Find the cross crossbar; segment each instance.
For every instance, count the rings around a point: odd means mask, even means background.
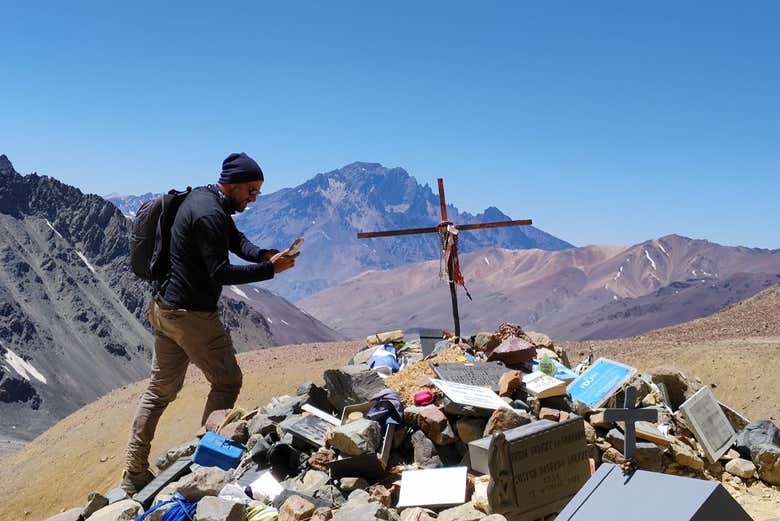
[[[394,236],[433,233],[438,233],[439,227],[426,227],[424,228],[415,228],[395,230],[391,230],[374,232],[362,232],[357,234],[358,239],[372,238]],[[483,229],[488,229],[514,226],[531,225],[533,220],[527,219],[525,220],[519,220],[501,221],[485,223],[479,223],[460,225],[453,225],[460,231],[465,231]]]
[[[464,231],[528,225],[532,225],[532,220],[528,219],[457,225],[448,221],[443,179],[439,177],[437,181],[441,218],[441,223],[435,227],[414,228],[371,232],[361,232],[357,234],[357,239],[362,239],[397,236],[436,233],[442,233],[447,230],[447,226],[451,225],[458,231]],[[454,254],[449,256],[449,261],[447,266],[452,304],[453,315],[456,337],[460,337],[460,326],[458,312],[457,294],[453,278],[457,263],[456,242],[452,249]]]
[[[634,387],[627,387],[625,393],[624,408],[604,409],[604,420],[608,422],[616,422],[621,421],[625,422],[624,429],[624,456],[626,460],[633,460],[636,454],[636,422],[641,421],[658,422],[658,410],[649,408],[636,408],[636,403],[637,392]]]

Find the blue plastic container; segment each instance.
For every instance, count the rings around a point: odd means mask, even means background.
[[[245,449],[243,445],[218,434],[211,432],[207,432],[202,438],[193,456],[193,462],[199,465],[209,467],[218,467],[224,470],[229,470],[237,467],[243,456]]]

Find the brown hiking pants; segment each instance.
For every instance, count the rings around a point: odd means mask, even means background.
[[[148,460],[151,444],[159,418],[169,403],[174,400],[182,387],[189,362],[194,363],[204,374],[211,386],[201,421],[202,425],[214,410],[233,408],[242,384],[242,374],[237,362],[231,339],[220,320],[219,313],[169,309],[152,300],[147,316],[155,331],[155,338],[151,375],[147,388],[141,397],[132,428],[126,456],[126,469],[132,473],[141,472],[148,468]]]

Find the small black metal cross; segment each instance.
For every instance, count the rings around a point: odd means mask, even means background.
[[[650,408],[636,408],[636,398],[637,392],[634,387],[626,387],[625,394],[624,408],[608,409],[604,409],[604,421],[611,422],[624,421],[624,456],[627,461],[634,459],[636,452],[636,432],[635,423],[638,421],[644,421],[657,422],[658,418],[658,410]]]

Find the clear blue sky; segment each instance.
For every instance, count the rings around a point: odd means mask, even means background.
[[[473,213],[493,204],[515,218],[533,218],[537,226],[577,245],[596,243],[631,244],[673,232],[732,245],[780,248],[780,3],[772,1],[730,2],[643,2],[622,0],[607,2],[311,2],[247,2],[215,7],[216,3],[124,2],[58,2],[29,8],[4,4],[0,51],[0,148],[23,174],[37,170],[94,193],[139,193],[214,181],[222,159],[231,151],[245,151],[256,157],[267,173],[266,193],[358,160],[403,167],[423,183],[445,177],[449,201]]]

